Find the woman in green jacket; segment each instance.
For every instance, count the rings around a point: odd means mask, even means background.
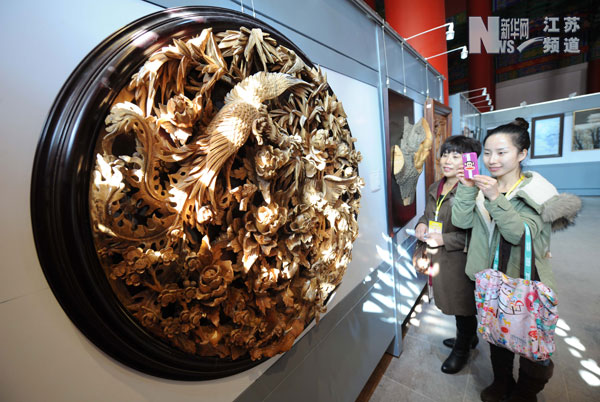
[[[483,162],[493,176],[477,175],[472,179],[466,179],[463,173],[458,173],[459,181],[452,213],[452,221],[455,226],[466,229],[471,227],[472,233],[467,256],[466,273],[473,280],[475,273],[491,267],[501,236],[504,240],[502,256],[510,255],[499,263],[506,268],[506,275],[519,278],[520,258],[520,242],[524,232],[524,221],[530,227],[535,253],[535,263],[539,278],[544,284],[554,289],[555,283],[550,264],[550,235],[552,231],[570,224],[581,207],[581,202],[578,197],[567,194],[559,194],[553,185],[536,172],[522,172],[521,162],[526,158],[530,144],[527,121],[518,117],[514,122],[500,126],[490,131],[484,141]],[[534,362],[521,357],[518,382],[513,379],[512,373],[514,352],[490,344],[492,368],[494,375],[494,382],[480,393],[482,401],[522,401],[537,401],[536,394],[543,389],[553,373],[553,364],[550,359],[540,362]]]

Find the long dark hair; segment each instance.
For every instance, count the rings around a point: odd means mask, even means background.
[[[517,147],[518,151],[529,150],[531,144],[530,137],[528,132],[529,124],[526,120],[518,116],[513,122],[499,126],[488,132],[484,140],[484,145],[489,137],[495,134],[505,134],[510,135],[513,144]]]

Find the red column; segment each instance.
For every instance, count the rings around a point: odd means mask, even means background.
[[[366,3],[374,10],[375,10],[375,0],[365,0]]]
[[[385,12],[386,20],[395,31],[403,37],[406,38],[435,27],[445,24],[445,8],[443,0],[385,0]],[[447,51],[444,27],[439,29],[409,40],[408,43],[424,57],[432,56]],[[448,68],[447,55],[443,55],[429,60],[432,66],[446,78],[443,85],[444,89],[444,103],[448,105]]]
[[[493,105],[496,105],[495,92],[495,68],[493,55],[487,53],[484,46],[482,46],[481,54],[469,54],[468,61],[468,65],[469,77],[468,75],[469,90],[479,88],[486,87],[490,96]],[[487,17],[492,15],[492,4],[491,0],[467,0],[467,16],[481,17],[487,27]],[[478,106],[479,111],[488,111],[490,106]],[[472,93],[475,95],[480,93]]]

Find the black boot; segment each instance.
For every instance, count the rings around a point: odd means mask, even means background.
[[[456,340],[456,338],[448,338],[443,340],[443,344],[448,347],[451,348],[453,348]],[[475,349],[477,345],[479,342],[479,340],[477,336],[474,336],[471,345],[471,349]]]
[[[467,364],[470,353],[470,349],[473,342],[473,338],[476,338],[477,321],[475,316],[456,316],[457,336],[453,349],[449,356],[444,362],[441,368],[442,372],[449,374],[453,374],[459,372]]]
[[[508,401],[513,402],[537,402],[537,397],[536,396],[545,386],[553,374],[554,365],[552,361],[548,359],[547,363],[534,362],[522,357],[520,358],[519,377],[516,386]]]
[[[506,349],[490,344],[490,354],[494,378],[493,382],[481,392],[480,396],[482,401],[487,402],[498,402],[507,399],[515,386],[515,381],[512,374],[514,359],[514,353]]]

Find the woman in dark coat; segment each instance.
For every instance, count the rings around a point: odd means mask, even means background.
[[[473,138],[462,136],[451,136],[443,143],[440,152],[440,164],[444,177],[430,186],[427,193],[425,210],[416,227],[415,234],[419,240],[417,250],[425,250],[428,258],[416,260],[417,267],[421,272],[428,268],[433,280],[433,288],[435,304],[445,314],[455,316],[457,329],[455,339],[444,339],[444,344],[453,348],[449,356],[442,365],[441,370],[450,374],[457,373],[466,365],[471,347],[477,344],[476,328],[477,330],[476,310],[474,302],[474,283],[465,273],[467,241],[468,232],[453,225],[451,217],[453,200],[458,182],[457,174],[463,171],[462,153],[476,152],[479,157],[481,150],[481,144]]]

